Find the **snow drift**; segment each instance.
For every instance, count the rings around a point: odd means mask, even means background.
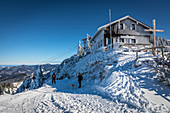
[[[135,68],[134,65],[136,59],[135,56],[136,53],[132,52],[112,51],[106,52],[100,52],[93,54],[86,55],[85,57],[76,57],[68,59],[61,64],[63,65],[59,67],[61,71],[56,72],[59,76],[60,77],[64,77],[62,78],[68,77],[71,81],[75,79],[79,72],[82,73],[84,80],[84,84],[91,84],[91,86],[95,86],[98,93],[99,92],[102,96],[107,96],[120,106],[120,111],[128,109],[132,112],[151,112],[162,111],[166,112],[170,110],[167,106],[156,103],[153,103],[146,98],[144,96],[145,92],[143,91],[142,90],[141,86],[142,82],[141,77],[144,76],[143,81],[148,80],[148,78],[156,76],[156,72],[152,71],[152,69],[143,64],[142,65],[139,61],[136,63],[141,65],[137,68]],[[152,55],[147,53],[141,52],[140,55],[147,56],[151,56],[150,59],[152,59]],[[143,71],[139,71],[139,69],[141,70]],[[154,81],[149,81],[152,82]]]
[[[92,54],[87,55],[82,57],[76,56],[69,58],[63,61],[57,69],[51,71],[51,75],[54,71],[57,76],[56,84],[52,85],[51,80],[44,84],[41,88],[32,90],[19,94],[13,95],[14,97],[8,95],[4,98],[0,96],[0,112],[13,111],[17,112],[21,110],[24,112],[103,112],[101,113],[108,112],[170,112],[170,102],[168,101],[170,96],[170,91],[169,87],[163,85],[158,81],[156,72],[151,68],[140,62],[149,58],[145,58],[136,60],[134,52],[122,52],[127,50],[127,48],[123,49],[123,51],[114,51],[100,52]],[[78,85],[77,77],[79,72],[83,74],[82,88],[71,88],[70,83]],[[11,109],[6,107],[5,108],[6,100],[10,102],[14,103],[18,106],[22,105],[24,102],[24,106],[17,108],[12,104],[7,106],[13,107]],[[29,82],[30,88],[38,88],[36,84],[36,80]],[[150,56],[149,59],[153,60],[151,54],[140,52],[139,55],[142,56]],[[23,101],[19,100],[19,104],[14,102],[15,97],[23,99]],[[139,65],[135,67],[134,64]],[[26,86],[22,86],[25,88]]]

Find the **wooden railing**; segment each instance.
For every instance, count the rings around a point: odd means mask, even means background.
[[[136,58],[138,58],[139,57],[138,52],[146,50],[152,50],[152,54],[155,55],[157,54],[154,54],[154,49],[160,48],[161,50],[162,56],[164,59],[164,52],[163,48],[166,48],[164,47],[153,47],[149,48],[145,48],[136,50],[132,50],[136,52]]]

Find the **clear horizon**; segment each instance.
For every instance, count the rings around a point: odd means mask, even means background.
[[[40,65],[38,64],[0,64],[0,66],[6,66],[11,65],[12,66],[25,65]],[[42,63],[41,65],[49,64],[54,65],[61,64],[59,63]]]
[[[118,0],[120,1],[114,0],[61,0],[14,0],[2,0],[0,3],[0,16],[1,14],[0,23],[0,64],[5,65],[35,64],[35,65],[43,63],[61,63],[64,59],[68,58],[73,55],[77,52],[77,47],[79,40],[86,37],[87,33],[91,36],[93,36],[99,27],[108,23],[109,23],[109,8],[111,8],[112,20],[113,21],[125,16],[128,15],[152,27],[152,20],[156,18],[156,28],[165,31],[162,33],[157,33],[158,37],[162,36],[170,40],[170,24],[169,19],[170,15],[168,15],[170,10],[170,1],[152,0]]]

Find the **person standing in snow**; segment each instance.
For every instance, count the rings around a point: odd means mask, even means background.
[[[36,79],[35,75],[33,73],[32,79]]]
[[[53,73],[52,78],[52,85],[54,81],[55,85],[56,84],[55,77],[55,73]]]
[[[81,86],[81,80],[83,80],[83,77],[81,73],[79,73],[78,77],[79,87],[78,88],[82,87]]]

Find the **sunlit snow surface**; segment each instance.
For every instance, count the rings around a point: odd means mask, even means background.
[[[143,64],[137,68],[133,66],[135,58],[136,53],[130,52],[118,52],[113,51],[109,52],[102,52],[94,54],[88,55],[82,58],[73,66],[64,66],[63,71],[67,71],[69,75],[74,75],[70,80],[66,78],[62,80],[57,80],[55,84],[51,85],[51,80],[46,83],[41,88],[27,91],[13,95],[0,95],[0,112],[4,113],[41,112],[47,112],[45,113],[54,112],[58,113],[61,112],[87,112],[91,113],[92,112],[96,113],[115,112],[170,112],[170,88],[161,84],[157,79],[155,71],[151,68]],[[78,81],[76,76],[78,72],[84,73],[83,74],[82,88],[78,88]],[[99,72],[105,72],[102,74],[106,77],[100,82]],[[76,84],[77,86],[76,88],[72,88],[69,84]],[[145,56],[145,53],[140,53],[141,56]],[[142,61],[146,59],[143,57]]]

